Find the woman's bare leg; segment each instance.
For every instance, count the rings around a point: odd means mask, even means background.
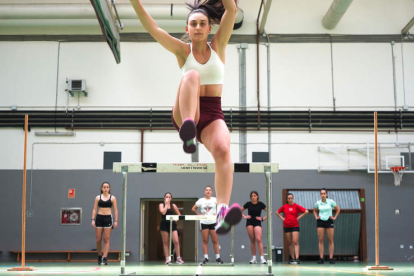
[[[97,227],[95,228],[96,238],[96,243],[97,253],[99,257],[102,253],[102,240],[103,228],[99,228]]]
[[[262,227],[258,226],[257,226],[255,227],[254,228],[255,240],[257,244],[258,249],[260,256],[263,256],[263,252],[262,235]]]
[[[247,231],[250,241],[251,250],[252,256],[256,256],[256,250],[255,239],[255,235],[254,230],[252,225],[250,225],[246,227]]]
[[[104,243],[103,252],[103,257],[107,257],[110,245],[110,236],[112,229],[113,228],[104,228],[104,235],[103,239]]]
[[[184,119],[189,118],[193,119],[197,124],[199,119],[199,108],[200,86],[200,76],[198,72],[194,70],[189,70],[182,78],[178,90],[176,100],[173,109],[173,116],[175,123],[180,127]]]
[[[160,231],[162,237],[164,253],[166,259],[169,259],[169,233],[165,231]]]
[[[299,259],[299,232],[295,231],[296,232],[292,232],[292,242],[295,254],[295,259]]]
[[[233,180],[233,171],[230,153],[230,134],[228,128],[223,120],[216,120],[202,130],[201,137],[204,145],[211,153],[215,161],[215,187],[216,191],[217,205],[222,204],[229,205],[232,190]]]

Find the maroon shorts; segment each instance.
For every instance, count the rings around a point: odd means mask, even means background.
[[[224,117],[221,106],[221,97],[200,97],[200,116],[199,121],[197,125],[197,132],[196,137],[199,142],[202,143],[201,138],[201,133],[204,128],[214,121],[220,119],[224,121]],[[173,116],[173,111],[171,117],[173,125],[178,132],[180,129],[175,122]]]

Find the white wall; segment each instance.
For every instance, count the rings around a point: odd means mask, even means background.
[[[1,41],[0,46],[0,110],[9,110],[11,105],[17,105],[19,110],[47,109],[54,110],[56,101],[59,110],[64,110],[67,103],[66,78],[86,78],[89,97],[69,98],[69,109],[77,108],[78,102],[82,110],[172,108],[181,74],[174,56],[155,43],[121,43],[121,64],[117,65],[106,43],[11,42]],[[270,44],[271,104],[273,110],[332,110],[331,44],[325,43]],[[337,28],[332,33],[322,28],[321,20],[332,1],[322,0],[286,0],[273,2],[266,30],[270,33],[392,34],[398,34],[414,13],[414,2],[410,0],[376,0],[354,1]],[[392,58],[392,47],[390,43],[334,43],[332,47],[333,51],[334,89],[337,110],[394,110],[394,92]],[[34,137],[34,131],[45,131],[45,129],[34,129],[29,133],[28,150],[28,167],[38,169],[102,169],[104,151],[122,151],[122,162],[139,162],[141,154],[141,134],[137,131],[110,131],[76,130],[76,137]],[[271,161],[280,162],[282,169],[317,169],[320,161],[335,165],[343,165],[343,160],[318,153],[318,146],[329,145],[341,147],[365,144],[374,140],[371,133],[332,133],[272,132]],[[191,162],[191,156],[183,154],[177,133],[173,131],[147,131],[144,135],[144,162]],[[407,104],[412,112],[414,104],[414,51],[414,43],[394,44],[397,103],[397,108]],[[23,161],[23,133],[21,129],[0,129],[0,169],[21,169]],[[239,101],[239,57],[237,45],[228,45],[226,60],[226,74],[222,100],[224,109],[237,108]],[[251,111],[257,108],[256,74],[256,44],[249,44],[246,51],[247,73],[247,105]],[[238,34],[254,34],[259,0],[242,1],[239,6],[245,11],[244,27],[234,32]],[[267,47],[260,44],[260,101],[262,108],[267,109]],[[268,151],[267,132],[249,132],[247,138],[248,163],[253,151]],[[231,137],[232,161],[237,162],[239,158],[238,132],[232,132]],[[200,162],[214,162],[211,156],[202,145],[200,151]],[[395,142],[397,138],[395,134],[381,134],[379,142]],[[413,134],[398,134],[398,141],[413,142]],[[98,142],[106,142],[103,147]]]

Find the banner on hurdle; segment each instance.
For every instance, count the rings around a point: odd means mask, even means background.
[[[126,172],[131,173],[198,173],[215,173],[215,163],[124,163],[114,162],[113,165],[113,172],[116,173]],[[270,172],[277,173],[279,169],[279,165],[276,163],[233,163],[233,171],[236,173],[264,173],[265,168],[269,168]]]

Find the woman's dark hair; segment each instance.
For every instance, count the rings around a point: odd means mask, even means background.
[[[250,199],[254,193],[255,194],[256,194],[258,198],[259,201],[259,195],[257,191],[251,191],[250,194]]]
[[[291,194],[293,198],[295,196],[293,194],[289,192],[288,194],[287,192],[286,201],[287,203],[288,201],[289,194],[290,196]]]
[[[320,192],[325,191],[327,196],[326,196],[328,199],[328,193],[326,188],[322,188],[320,191]]]
[[[110,189],[110,183],[106,181],[101,184],[100,193],[103,194],[103,193],[102,189],[104,184],[108,184],[109,186],[109,192],[108,192],[110,195],[110,191],[111,187]]]
[[[167,192],[166,194],[165,192],[164,198],[165,200],[166,195],[169,194],[171,197],[171,201],[172,199],[173,198],[171,193],[169,192]]]
[[[222,0],[193,0],[193,3],[186,3],[187,7],[190,9],[190,13],[188,15],[186,23],[188,24],[188,20],[191,15],[195,13],[201,13],[207,16],[210,25],[212,25],[219,24],[223,15],[225,11],[224,4],[223,6]],[[236,6],[238,1],[239,0],[235,0]]]

